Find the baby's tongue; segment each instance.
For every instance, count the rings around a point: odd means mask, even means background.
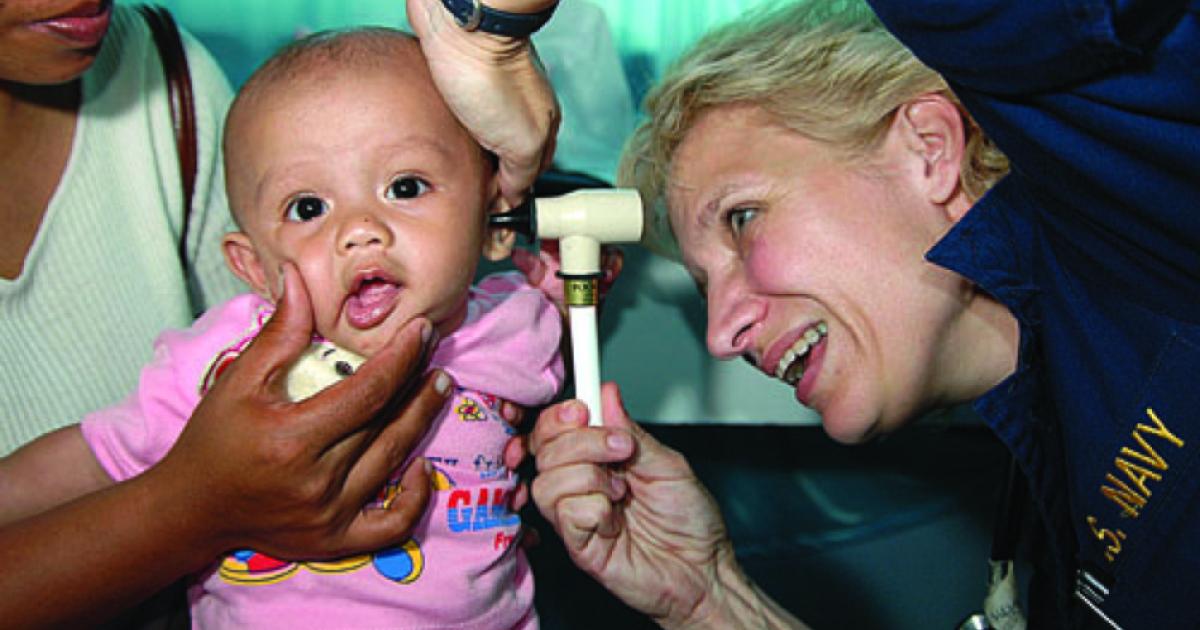
[[[359,328],[369,328],[378,324],[388,316],[396,305],[399,289],[397,285],[380,281],[373,281],[364,284],[356,294],[349,297],[346,306],[347,319],[352,326]]]

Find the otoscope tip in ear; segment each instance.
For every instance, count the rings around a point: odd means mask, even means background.
[[[532,196],[526,198],[523,202],[510,210],[502,213],[494,213],[489,216],[488,223],[491,228],[509,229],[523,236],[527,243],[533,241],[536,236],[536,214],[534,210],[534,198]]]

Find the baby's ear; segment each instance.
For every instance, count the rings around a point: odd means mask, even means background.
[[[224,235],[222,242],[222,249],[227,265],[236,276],[247,284],[257,293],[267,299],[273,300],[274,296],[270,290],[268,280],[260,260],[249,238],[243,232],[234,232]]]
[[[508,228],[501,228],[485,225],[485,234],[482,247],[482,255],[491,262],[499,261],[509,257],[515,245],[516,233]],[[497,194],[493,199],[488,210],[488,217],[494,214],[505,212],[510,209],[507,203]]]

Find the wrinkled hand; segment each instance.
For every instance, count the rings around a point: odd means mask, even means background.
[[[423,513],[431,492],[426,461],[415,458],[403,473],[402,490],[388,509],[363,509],[392,471],[401,465],[444,403],[450,379],[438,371],[419,381],[430,323],[423,320],[408,323],[388,345],[349,378],[302,402],[292,403],[286,399],[284,383],[287,370],[311,340],[312,316],[308,294],[295,268],[285,265],[285,291],[278,310],[249,348],[232,364],[204,398],[166,459],[147,473],[186,489],[166,510],[177,510],[175,517],[192,528],[199,545],[207,542],[210,559],[233,548],[251,548],[278,558],[295,559],[334,557],[375,549],[403,540]]]
[[[529,447],[537,461],[538,475],[533,482],[532,497],[547,520],[554,526],[574,562],[629,605],[667,626],[682,626],[707,613],[712,586],[719,582],[717,574],[734,562],[732,546],[715,502],[693,473],[683,456],[661,444],[632,421],[623,409],[616,386],[608,382],[603,388],[604,427],[588,428],[586,407],[576,400],[546,408],[530,436]]]
[[[407,13],[410,25],[419,39],[435,83],[453,112],[483,147],[500,156],[500,193],[511,208],[520,203],[538,175],[551,161],[561,115],[558,103],[529,40],[498,36],[479,31],[464,32],[438,0],[407,0]]]
[[[511,255],[512,262],[531,285],[539,289],[556,304],[560,313],[567,314],[563,289],[564,283],[557,273],[561,267],[559,256],[559,244],[557,240],[543,240],[537,253],[521,248],[514,248]],[[605,298],[623,269],[624,261],[623,251],[614,245],[602,245],[601,250],[601,277],[598,284],[599,300],[602,307]]]

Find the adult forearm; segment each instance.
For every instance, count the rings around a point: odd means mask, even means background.
[[[522,201],[536,177],[549,164],[561,115],[555,96],[528,39],[501,36],[481,31],[467,32],[460,28],[438,0],[408,0],[407,9],[410,24],[420,40],[436,84],[453,112],[481,145],[498,156],[500,192],[505,202],[513,206]],[[487,4],[492,8],[517,13],[533,13],[555,3],[545,0],[489,0]]]
[[[717,574],[712,584],[712,591],[692,617],[683,622],[675,624],[662,623],[664,627],[673,630],[723,630],[733,629],[776,630],[796,630],[807,629],[806,625],[791,614],[760,589],[743,571],[730,550],[718,564]]]
[[[186,574],[200,569],[217,557],[218,549],[209,549],[198,532],[190,531],[191,520],[178,509],[188,501],[150,475],[117,485],[0,529],[0,616],[6,627],[56,626],[85,621],[95,623],[130,606]]]

